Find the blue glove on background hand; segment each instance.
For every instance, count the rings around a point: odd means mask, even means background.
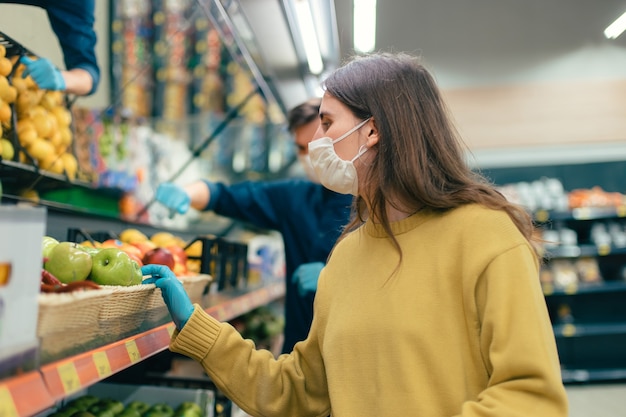
[[[317,283],[319,275],[325,264],[321,262],[313,262],[300,265],[295,271],[292,277],[292,282],[297,284],[299,295],[303,297],[307,295],[307,293],[314,293],[317,289]]]
[[[144,276],[148,275],[152,276],[143,280],[144,284],[154,283],[156,287],[161,289],[163,299],[176,326],[180,331],[182,329],[194,311],[194,307],[189,298],[182,284],[168,267],[163,265],[150,264],[142,267],[142,273]]]
[[[26,56],[22,56],[19,61],[26,66],[21,78],[25,78],[30,75],[41,89],[65,91],[66,86],[65,81],[59,69],[54,66],[51,61],[45,58],[41,58],[34,60]]]
[[[174,210],[181,214],[185,213],[189,210],[191,201],[190,197],[185,190],[181,187],[172,183],[163,183],[158,186],[155,199],[171,210]]]

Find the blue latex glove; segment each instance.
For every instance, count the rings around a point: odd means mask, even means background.
[[[317,288],[317,283],[319,275],[325,264],[321,262],[313,262],[300,265],[295,271],[292,277],[292,282],[297,284],[299,295],[303,297],[310,293],[314,293]]]
[[[176,326],[180,331],[182,329],[194,311],[194,307],[187,294],[182,284],[168,267],[163,265],[149,264],[142,267],[142,274],[145,276],[149,275],[152,276],[143,280],[144,285],[152,283],[161,289],[163,299]]]
[[[65,91],[66,86],[64,79],[59,69],[54,66],[47,58],[41,58],[34,60],[26,56],[22,56],[19,61],[26,66],[21,78],[25,78],[30,75],[41,89]]]
[[[155,199],[167,207],[171,210],[176,211],[181,214],[185,213],[189,210],[191,201],[190,197],[185,190],[181,187],[172,183],[163,183],[158,186]]]

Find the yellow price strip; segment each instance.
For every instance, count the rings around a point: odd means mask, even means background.
[[[104,352],[101,351],[93,353],[93,357],[94,362],[99,378],[105,378],[111,375],[112,373],[109,360],[107,354]]]
[[[19,415],[11,394],[7,387],[0,387],[0,417],[18,417]]]
[[[566,324],[565,326],[564,324],[562,331],[562,335],[566,337],[571,337],[575,335],[576,333],[576,327],[572,324]]]
[[[80,389],[81,387],[79,376],[74,363],[72,362],[68,362],[61,365],[57,368],[64,390],[65,394],[69,394],[74,392]]]
[[[135,341],[133,340],[126,342],[125,344],[131,363],[136,363],[140,361],[141,359],[141,355],[139,351]]]
[[[167,330],[170,337],[171,338],[173,334],[174,333],[176,328],[174,324],[172,324],[167,326]]]

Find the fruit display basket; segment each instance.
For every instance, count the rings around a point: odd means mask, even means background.
[[[43,293],[39,295],[39,305],[37,331],[43,361],[53,360],[64,355],[77,353],[154,327],[170,320],[169,314],[162,298],[161,291],[153,284],[145,284],[130,286],[103,286],[99,289],[66,293]],[[200,302],[207,286],[212,280],[212,276],[202,274],[193,276],[179,277],[192,302]]]

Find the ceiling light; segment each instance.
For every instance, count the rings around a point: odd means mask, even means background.
[[[605,37],[609,39],[614,39],[621,35],[626,29],[626,12],[623,14],[605,29],[604,32]]]
[[[363,53],[371,52],[375,49],[376,26],[376,0],[354,0],[353,17],[353,25],[354,31],[353,35],[355,51]]]
[[[321,73],[324,67],[319,46],[318,39],[314,24],[310,6],[308,0],[295,0],[295,9],[301,35],[310,72],[317,75]]]

